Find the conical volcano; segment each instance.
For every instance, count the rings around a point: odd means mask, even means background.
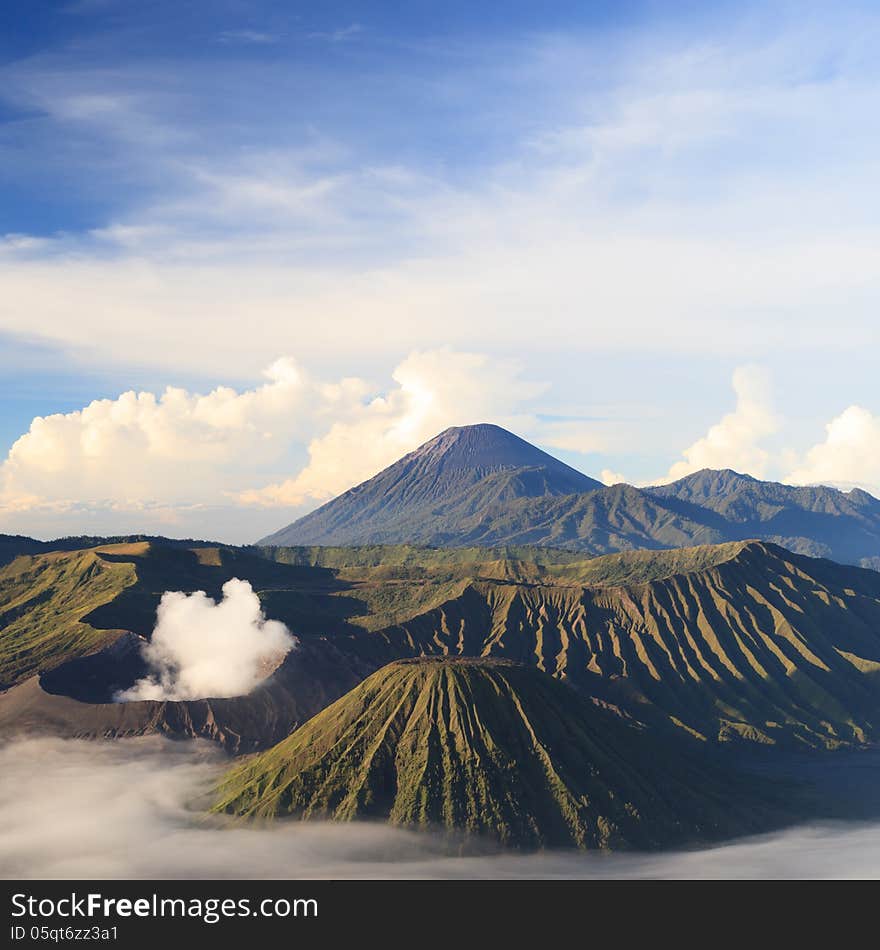
[[[335,545],[408,542],[415,537],[422,539],[427,525],[431,525],[430,543],[440,543],[458,536],[463,522],[491,506],[528,498],[555,497],[600,489],[603,484],[579,472],[503,428],[489,424],[449,428],[370,479],[260,542],[269,545]]]
[[[824,486],[794,486],[763,481],[729,470],[696,472],[670,484],[640,489],[623,483],[606,487],[497,425],[481,424],[450,428],[368,480],[257,543],[271,547],[403,544],[437,547],[472,546],[507,547],[538,546],[572,550],[597,555],[642,548],[658,549],[759,539],[782,545],[797,553],[880,569],[880,501],[861,489],[847,492]]]
[[[750,832],[766,827],[769,812],[751,796],[742,796],[728,776],[717,772],[537,670],[498,660],[438,658],[391,662],[276,746],[229,772],[220,789],[215,811],[267,819],[282,816],[341,820],[384,819],[398,826],[458,829],[522,847],[647,848]]]

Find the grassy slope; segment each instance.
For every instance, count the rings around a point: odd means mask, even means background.
[[[730,740],[738,737],[760,742],[792,741],[828,747],[863,742],[876,734],[880,716],[880,576],[873,572],[802,558],[775,547],[756,543],[725,548],[732,556],[713,565],[707,551],[693,550],[694,557],[707,559],[704,568],[623,586],[578,586],[475,583],[429,613],[377,633],[388,642],[389,654],[442,653],[506,657],[531,664],[594,691],[611,688],[619,696],[645,700],[677,724],[707,739]],[[643,566],[657,574],[657,564],[649,557]]]
[[[596,558],[586,558],[581,554],[537,547],[465,548],[442,549],[411,546],[370,546],[362,548],[269,548],[265,553],[283,564],[329,567],[347,590],[339,592],[340,599],[356,597],[361,605],[350,618],[350,623],[370,632],[398,624],[462,595],[472,581],[571,586],[602,586],[645,581],[698,570],[728,560],[742,550],[742,543],[672,550],[628,552]],[[266,593],[271,603],[273,593]]]
[[[264,819],[286,814],[306,818],[380,818],[408,827],[446,827],[487,834],[506,844],[592,848],[650,847],[758,830],[766,819],[752,797],[744,798],[724,779],[585,700],[569,688],[536,671],[491,661],[443,662],[424,660],[416,663],[396,662],[379,671],[278,745],[231,771],[219,791],[215,810]]]
[[[219,557],[217,549],[205,548],[194,551],[142,542],[104,544],[87,550],[61,551],[19,557],[0,568],[0,688],[6,688],[38,672],[46,671],[68,660],[94,652],[113,641],[123,629],[146,635],[151,632],[160,595],[167,589],[206,590],[218,597],[223,581],[237,575],[273,580],[281,568],[262,559],[229,551],[229,567],[210,563]],[[239,560],[247,566],[238,571]]]
[[[194,551],[146,544],[22,558],[0,570],[0,676],[6,685],[100,647],[120,629],[149,635],[162,591],[203,589],[216,598],[224,581],[235,575],[252,581],[269,616],[283,621],[312,647],[323,681],[317,696],[333,698],[351,686],[350,674],[333,678],[336,667],[369,671],[400,657],[437,654],[505,657],[528,663],[624,706],[635,704],[638,717],[671,723],[707,740],[744,739],[831,747],[876,739],[880,717],[880,574],[803,558],[761,543],[734,543],[713,547],[631,552],[589,560],[559,552],[522,549],[493,550],[393,548],[273,551],[274,561],[252,550],[204,547]],[[338,659],[318,664],[319,655]]]
[[[0,569],[0,687],[5,688],[38,671],[50,669],[64,660],[90,653],[115,639],[118,632],[91,626],[84,618],[101,606],[110,602],[137,581],[133,564],[108,562],[92,550],[72,553],[55,553],[19,557]]]

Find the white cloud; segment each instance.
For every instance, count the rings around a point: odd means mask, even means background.
[[[238,30],[229,30],[220,32],[217,37],[218,41],[222,43],[234,44],[237,43],[262,45],[276,43],[280,38],[279,34],[249,29],[240,29]]]
[[[266,372],[267,383],[243,393],[222,385],[204,396],[171,386],[161,394],[129,391],[114,399],[96,400],[81,410],[35,418],[27,431],[12,446],[0,469],[0,503],[36,499],[49,503],[114,503],[135,508],[149,503],[179,504],[218,501],[245,472],[280,459],[292,439],[309,431],[309,419],[324,396],[319,387],[305,378],[290,359],[277,360]]]
[[[663,481],[670,482],[705,468],[716,469],[728,468],[758,477],[763,477],[771,459],[770,453],[762,447],[761,442],[776,433],[780,426],[780,421],[772,409],[769,380],[764,370],[755,366],[744,366],[734,370],[733,386],[737,399],[736,408],[711,427],[703,437],[684,450],[683,459],[672,466]]]
[[[828,484],[846,488],[857,486],[866,488],[876,494],[880,494],[880,418],[861,406],[852,405],[826,425],[826,439],[808,450],[800,464],[786,476],[785,481],[795,484]]]
[[[15,233],[0,234],[0,253],[7,252],[33,251],[50,246],[51,242],[49,239],[36,237],[31,235]]]
[[[835,347],[839,363],[873,343],[880,276],[874,172],[877,130],[863,119],[875,106],[878,69],[863,40],[877,29],[875,15],[855,14],[741,25],[722,36],[637,34],[600,51],[588,35],[545,35],[447,49],[440,40],[420,58],[418,85],[433,103],[408,129],[408,148],[398,148],[399,114],[411,104],[410,74],[349,63],[352,73],[274,62],[205,72],[201,60],[168,65],[62,49],[8,65],[2,71],[4,99],[33,119],[14,167],[89,197],[99,168],[108,213],[87,232],[0,238],[0,333],[57,344],[64,356],[119,368],[132,364],[239,379],[255,375],[281,352],[325,364],[329,357],[389,366],[396,353],[441,347],[520,355],[541,380],[582,357],[585,385],[596,359],[613,349],[621,361],[621,392],[639,363],[623,365],[634,350],[666,362],[718,354],[767,359],[796,348],[816,360]],[[108,523],[141,528],[160,517],[191,526],[196,511],[244,499],[259,505],[319,500],[385,464],[419,426],[415,395],[402,383],[372,385],[359,377],[323,386],[309,377],[278,413],[258,408],[273,393],[232,393],[229,402],[247,416],[244,426],[207,423],[186,407],[197,395],[133,397],[135,406],[95,408],[93,416],[135,415],[132,424],[51,419],[0,472],[0,514],[7,529],[12,517],[91,506]],[[470,414],[449,401],[439,423],[513,414],[521,434],[569,451],[609,450],[591,426],[537,424],[525,407],[480,396]],[[735,434],[727,420],[688,450],[675,473],[699,464],[727,464],[757,472],[773,468],[759,435]],[[658,428],[639,420],[626,437],[649,456],[632,460],[640,479],[662,469]],[[269,86],[295,109],[283,123],[262,92]],[[473,145],[468,163],[449,162],[464,134]],[[51,457],[66,458],[67,480],[48,468]],[[677,446],[690,440],[674,432],[661,434]],[[249,510],[256,522],[272,509],[253,506]],[[449,117],[467,115],[466,130]],[[802,467],[779,461],[778,472]],[[733,428],[749,422],[734,412]]]
[[[629,483],[627,477],[622,473],[607,468],[602,470],[599,476],[600,480],[607,486],[623,483]]]
[[[309,444],[309,464],[294,478],[243,494],[241,499],[250,504],[297,505],[310,498],[325,499],[363,481],[451,425],[464,425],[480,422],[499,422],[518,429],[535,427],[531,417],[514,415],[514,407],[526,403],[546,387],[521,381],[517,363],[443,349],[412,354],[395,369],[393,376],[397,386],[385,396],[353,404],[347,414]]]
[[[529,406],[547,387],[541,382],[524,380],[519,362],[445,349],[413,352],[394,368],[390,385],[380,387],[356,376],[330,382],[313,377],[289,358],[277,359],[265,372],[263,385],[241,391],[222,385],[205,395],[170,386],[162,394],[129,391],[114,399],[97,400],[78,411],[35,418],[0,466],[0,513],[9,531],[13,517],[20,530],[29,531],[27,514],[69,525],[62,530],[95,533],[99,523],[89,524],[90,516],[125,533],[174,527],[176,532],[223,536],[225,516],[210,518],[218,506],[303,506],[324,500],[369,477],[448,426],[492,421],[548,445],[593,450],[600,444],[585,423],[542,422]],[[235,532],[250,541],[273,524],[261,516],[249,531],[246,525]]]
[[[584,37],[533,37],[516,51],[481,45],[478,61],[459,60],[454,76],[433,60],[424,66],[439,102],[473,106],[473,128],[484,118],[494,147],[453,177],[444,161],[402,163],[397,150],[376,154],[359,147],[358,130],[314,121],[306,100],[286,132],[256,104],[268,78],[258,67],[205,84],[192,64],[168,86],[132,67],[107,71],[29,61],[8,71],[7,93],[20,106],[46,115],[58,141],[85,138],[116,171],[150,183],[146,190],[133,189],[90,235],[64,235],[51,247],[20,245],[15,263],[0,262],[0,329],[90,350],[98,359],[224,372],[253,372],[276,354],[383,353],[403,338],[409,347],[496,347],[499,340],[521,352],[628,347],[705,353],[753,346],[854,347],[870,341],[880,289],[871,163],[877,132],[865,119],[876,99],[875,66],[859,45],[874,23],[851,18],[746,36],[734,32],[724,41],[619,50],[611,84],[595,89],[595,51]],[[295,100],[300,74],[270,73],[279,95]],[[439,133],[456,136],[433,112],[424,118],[434,144]],[[214,125],[215,96],[239,122]],[[377,94],[372,74],[361,90],[353,78],[351,96]],[[407,83],[384,76],[390,104]],[[232,125],[247,130],[244,143],[229,136]],[[829,311],[840,331],[827,339]],[[193,122],[193,101],[204,118]]]
[[[157,621],[150,640],[140,650],[151,672],[129,689],[117,694],[116,701],[165,700],[176,701],[246,695],[270,674],[297,642],[283,623],[266,619],[262,612],[259,599],[248,582],[234,578],[223,584],[221,601],[217,603],[201,591],[193,593],[167,592],[162,596],[157,612]]]

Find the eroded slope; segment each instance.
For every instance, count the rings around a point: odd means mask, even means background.
[[[535,670],[492,660],[424,660],[387,665],[271,750],[232,770],[219,791],[216,810],[249,817],[272,818],[280,816],[342,820],[373,818],[408,827],[441,827],[488,835],[505,844],[591,848],[652,847],[758,830],[768,823],[768,807],[730,778],[687,758],[676,749],[590,703],[568,687]]]

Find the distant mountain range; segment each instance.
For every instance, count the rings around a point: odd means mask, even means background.
[[[763,481],[731,471],[701,471],[668,485],[640,489],[622,484],[608,487],[576,471],[502,428],[490,424],[449,429],[381,472],[258,543],[269,546],[408,544],[439,546],[537,545],[554,547],[596,555],[641,548],[657,549],[759,538],[784,546],[795,552],[880,569],[880,501],[862,490],[844,492],[828,487],[796,487]]]

